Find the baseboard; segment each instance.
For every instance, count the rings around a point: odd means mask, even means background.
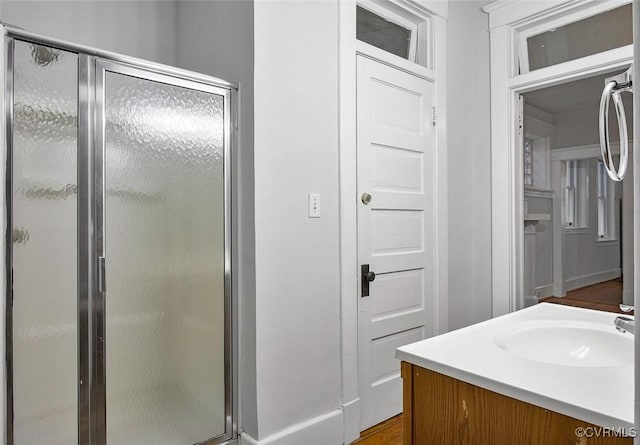
[[[599,272],[582,276],[569,279],[566,282],[566,290],[569,291],[584,287],[618,278],[621,276],[621,268],[611,270]]]
[[[539,303],[539,301],[538,297],[534,296],[525,296],[524,299],[524,307],[528,307]]]
[[[343,445],[343,410],[336,410],[329,413],[292,426],[260,440],[254,438],[243,432],[240,436],[240,445]]]
[[[553,282],[552,284],[542,285],[544,286],[539,286],[535,288],[535,294],[538,299],[544,298],[555,295],[554,294],[553,287]]]
[[[344,404],[343,405],[344,426],[343,433],[343,442],[348,445],[360,437],[360,399],[357,398]]]

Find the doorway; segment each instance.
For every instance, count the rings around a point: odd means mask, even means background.
[[[602,163],[598,129],[598,118],[600,98],[606,79],[624,70],[624,68],[528,92],[522,95],[523,136],[522,141],[523,177],[524,239],[523,296],[521,307],[543,301],[620,312],[619,304],[633,304],[633,193],[632,182],[633,168],[630,162],[626,181],[616,182],[610,179]],[[617,161],[620,145],[617,123],[612,115],[609,124],[613,150]],[[633,128],[632,94],[623,94],[628,129]],[[630,145],[634,138],[630,131]]]
[[[402,412],[402,383],[399,363],[395,358],[395,348],[435,335],[436,330],[434,313],[436,292],[434,210],[435,194],[434,177],[428,173],[434,169],[434,132],[430,112],[434,103],[433,82],[360,55],[357,59],[357,178],[360,197],[358,204],[358,253],[361,276],[358,321],[359,386],[362,406],[360,428],[364,430]]]

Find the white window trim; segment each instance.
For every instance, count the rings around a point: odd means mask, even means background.
[[[617,241],[616,219],[617,213],[616,204],[615,185],[610,179],[601,160],[597,161],[597,174],[596,195],[598,204],[597,209],[597,224],[596,242]],[[602,184],[604,196],[601,195],[600,184]]]
[[[415,64],[431,71],[435,70],[435,51],[436,17],[446,18],[447,8],[447,3],[435,1],[421,2],[419,6],[416,0],[342,0],[347,4],[356,4],[382,17],[408,29],[412,29],[412,40],[408,59],[396,55],[356,39],[356,45],[360,53],[371,53],[372,56],[385,60],[390,57],[393,61],[392,63],[410,71]],[[376,52],[386,54],[381,56],[376,55]],[[428,11],[425,6],[433,8]]]
[[[585,227],[565,227],[565,233],[568,235],[576,235],[589,234],[591,229],[587,226],[583,226]]]
[[[597,178],[596,179],[596,196],[597,206],[596,210],[597,216],[597,240],[605,240],[609,239],[609,223],[608,219],[609,213],[609,196],[608,198],[609,187],[607,183],[607,178],[603,178],[602,175],[607,173],[606,172],[602,163],[599,159],[596,165]]]
[[[406,18],[399,14],[394,13],[391,9],[380,5],[371,0],[357,0],[357,5],[371,12],[380,17],[404,28],[410,31],[410,42],[407,60],[417,64],[418,27],[418,24]]]
[[[580,168],[580,159],[566,160],[565,171],[563,178],[565,193],[563,220],[565,230],[568,232],[580,229],[588,229],[589,200],[588,185],[589,183],[588,176],[585,179],[584,175],[588,175],[588,170],[584,170],[585,166],[583,164],[583,169]],[[570,184],[568,179],[569,169],[574,162],[573,182]]]
[[[559,13],[557,18],[542,20],[542,22],[533,22],[528,25],[517,28],[515,40],[517,41],[518,55],[517,61],[520,74],[524,74],[529,73],[529,64],[527,38],[579,21],[592,17],[612,9],[632,3],[630,0],[610,0],[587,9],[570,11],[567,13]]]
[[[586,145],[562,148],[558,149],[553,149],[551,156],[553,161],[560,161],[584,159],[600,158],[601,154],[601,149],[599,144],[589,144],[591,145]],[[619,142],[610,142],[610,148],[612,155],[619,155],[620,146]],[[629,146],[633,146],[633,141],[629,139]]]
[[[596,247],[602,247],[618,245],[619,244],[619,240],[615,239],[611,239],[609,240],[597,240],[595,241]]]
[[[524,192],[524,196],[526,197],[546,199],[554,199],[554,191],[550,189],[546,189],[530,187],[525,187]]]
[[[581,227],[577,223],[577,203],[578,199],[576,195],[577,195],[577,191],[575,185],[565,185],[565,230],[570,229],[576,229]]]

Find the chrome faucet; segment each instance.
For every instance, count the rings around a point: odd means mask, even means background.
[[[623,333],[626,332],[633,334],[635,333],[635,324],[634,319],[627,317],[619,316],[614,320],[614,324],[617,330]],[[634,311],[634,306],[632,306],[621,304],[620,308],[624,313]]]

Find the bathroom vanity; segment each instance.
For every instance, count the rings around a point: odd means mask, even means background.
[[[633,444],[633,439],[622,434],[633,435],[633,335],[616,331],[614,323],[617,314],[543,303],[532,307],[436,337],[401,347],[396,352],[396,357],[401,360],[404,391],[404,445],[455,444]]]

